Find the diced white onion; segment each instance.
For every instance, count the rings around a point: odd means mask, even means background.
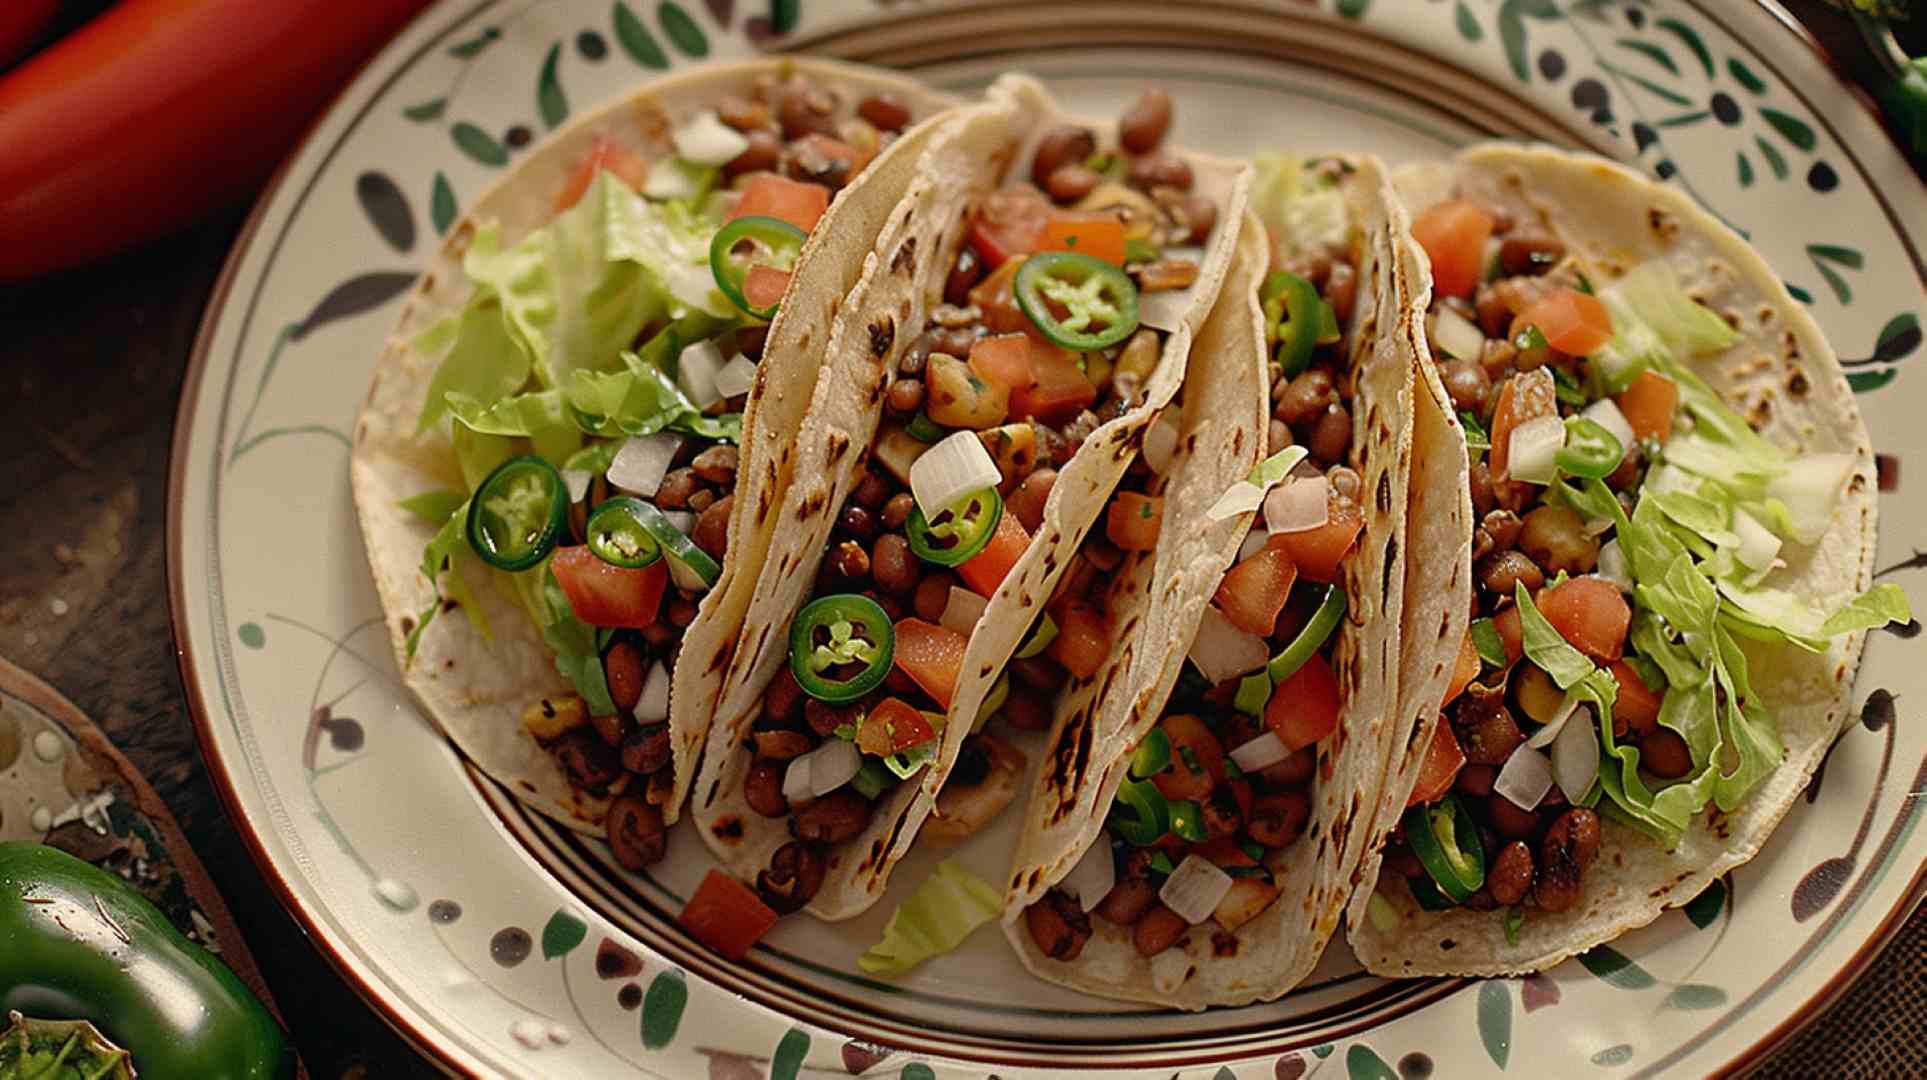
[[[674,131],[672,137],[680,157],[700,165],[721,166],[738,157],[749,145],[749,140],[741,133],[722,123],[715,112],[706,110],[700,113],[688,124]]]
[[[694,570],[673,556],[665,554],[665,559],[667,563],[671,580],[678,588],[688,592],[697,593],[706,592],[711,586]]]
[[[1478,362],[1484,350],[1485,337],[1481,329],[1448,306],[1440,305],[1435,310],[1431,331],[1431,340],[1449,355],[1461,361]]]
[[[650,499],[656,494],[677,452],[681,449],[683,437],[669,432],[659,432],[648,435],[628,437],[617,452],[606,474],[609,482],[619,488]]]
[[[1100,903],[1115,885],[1115,862],[1109,841],[1102,835],[1088,848],[1078,863],[1060,883],[1060,887],[1077,898],[1081,909],[1087,913]]]
[[[1160,258],[1167,260],[1186,260],[1202,266],[1206,260],[1206,248],[1201,245],[1171,245],[1160,249]]]
[[[665,665],[659,661],[652,665],[644,680],[637,703],[632,712],[638,722],[646,725],[664,722],[668,719],[671,678]]]
[[[697,517],[693,512],[682,510],[663,510],[662,514],[667,521],[679,531],[687,535],[692,532]]]
[[[971,431],[956,431],[924,452],[909,468],[909,481],[916,504],[928,519],[932,519],[972,492],[1001,483],[1001,473],[977,434]]]
[[[986,598],[971,590],[951,586],[948,599],[940,619],[940,624],[969,638],[981,618],[988,602]]]
[[[1255,511],[1263,502],[1266,490],[1246,480],[1239,480],[1230,486],[1207,511],[1207,519],[1214,522],[1224,520]]]
[[[1601,547],[1595,570],[1596,575],[1615,584],[1621,591],[1630,594],[1634,589],[1629,563],[1616,538],[1607,542]]]
[[[1161,475],[1166,472],[1176,451],[1179,435],[1175,409],[1166,408],[1144,434],[1142,454],[1147,464],[1154,473]]]
[[[1743,508],[1735,507],[1733,514],[1733,525],[1741,543],[1735,555],[1740,563],[1757,572],[1771,569],[1781,547],[1781,540]]]
[[[1512,430],[1510,439],[1507,466],[1509,479],[1539,484],[1549,484],[1555,476],[1555,455],[1563,447],[1566,433],[1563,422],[1556,416],[1540,416],[1527,421]]]
[[[1552,764],[1556,781],[1569,802],[1583,797],[1597,775],[1600,757],[1600,744],[1597,726],[1593,721],[1592,709],[1587,708],[1582,715],[1567,723],[1552,747]]]
[[[593,480],[593,474],[587,470],[573,469],[562,469],[560,473],[572,504],[583,501]]]
[[[1573,716],[1581,710],[1581,700],[1577,695],[1567,694],[1560,707],[1551,720],[1534,732],[1525,745],[1537,749],[1542,749],[1550,744],[1557,738]],[[1590,706],[1584,706],[1585,715],[1590,715],[1591,711]]]
[[[1618,440],[1622,449],[1622,461],[1625,452],[1629,452],[1638,440],[1634,430],[1612,398],[1603,398],[1583,410],[1581,415],[1596,422]]]
[[[1241,545],[1236,558],[1236,562],[1241,562],[1255,554],[1266,546],[1269,535],[1262,527],[1249,532]]]
[[[677,382],[698,409],[705,409],[723,399],[716,386],[716,376],[725,363],[715,341],[705,340],[691,345],[681,351],[678,363]]]
[[[1221,869],[1199,855],[1191,854],[1185,857],[1167,878],[1159,891],[1159,900],[1190,924],[1196,925],[1210,918],[1231,887],[1233,879]]]
[[[1310,479],[1291,478],[1267,495],[1264,502],[1264,513],[1267,531],[1272,534],[1301,532],[1323,526],[1329,521],[1329,482],[1322,474]]]
[[[1188,656],[1199,668],[1209,682],[1216,685],[1257,670],[1269,660],[1265,639],[1235,627],[1215,606],[1206,606]]]
[[[1267,731],[1231,751],[1230,758],[1246,773],[1258,772],[1286,759],[1289,755],[1284,743],[1274,731]]]
[[[1787,463],[1785,472],[1768,483],[1766,495],[1785,505],[1791,525],[1792,538],[1803,544],[1816,544],[1825,534],[1833,519],[1835,506],[1855,462],[1850,455],[1839,453],[1805,454]]]
[[[786,769],[782,789],[785,799],[794,802],[812,798],[811,778],[814,753],[801,755],[792,759]]]
[[[648,199],[663,201],[693,198],[701,190],[703,174],[707,167],[672,158],[658,161],[651,166],[641,192]]]
[[[1586,536],[1598,536],[1614,528],[1615,523],[1612,519],[1604,517],[1587,519],[1582,525],[1582,529]]]
[[[810,787],[813,795],[820,796],[828,794],[853,779],[861,768],[861,753],[853,742],[841,738],[833,737],[806,756],[813,758],[810,775]]]
[[[1492,790],[1525,811],[1536,809],[1554,782],[1551,765],[1544,752],[1525,746],[1521,746],[1514,751],[1494,781]]]
[[[753,386],[756,367],[755,363],[739,353],[720,369],[715,376],[714,385],[721,398],[728,399],[747,394]]]
[[[1174,332],[1181,326],[1184,318],[1196,300],[1195,285],[1187,288],[1139,293],[1139,325],[1153,329]]]

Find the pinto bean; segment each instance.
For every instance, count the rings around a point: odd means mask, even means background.
[[[720,563],[725,557],[728,540],[728,527],[734,495],[724,497],[701,511],[692,532],[691,539],[702,550]]]
[[[1117,881],[1111,890],[1094,909],[1096,913],[1115,925],[1122,926],[1132,926],[1158,899],[1158,888],[1147,878],[1125,878]]]
[[[1353,424],[1350,414],[1343,405],[1334,403],[1319,418],[1307,442],[1307,446],[1313,458],[1323,464],[1329,465],[1344,461],[1351,444]]]
[[[916,559],[904,537],[895,532],[883,534],[877,538],[870,560],[873,574],[878,585],[901,597],[909,597],[917,587],[919,579]]]
[[[837,844],[854,838],[869,825],[874,809],[872,804],[854,791],[844,788],[815,799],[791,814],[789,827],[792,835],[800,840]]]
[[[661,862],[663,856],[669,854],[669,829],[663,824],[662,811],[651,805],[648,799],[633,791],[625,791],[609,804],[609,813],[603,820],[603,831],[609,840],[609,851],[626,870],[640,870],[651,863]]]
[[[689,497],[700,488],[700,483],[692,468],[685,467],[672,470],[665,477],[654,494],[653,502],[661,509],[681,509],[687,507]]]
[[[784,664],[773,677],[764,693],[762,715],[765,722],[779,726],[786,725],[796,719],[798,707],[803,703],[804,693],[788,666]]]
[[[744,793],[745,800],[752,810],[765,817],[780,818],[789,812],[789,803],[782,790],[785,768],[783,764],[770,759],[760,758],[753,762],[746,775]]]
[[[1671,729],[1659,727],[1639,741],[1640,763],[1644,769],[1663,779],[1677,779],[1685,776],[1692,771],[1692,760],[1690,750],[1682,737]]]
[[[1073,125],[1059,125],[1046,132],[1040,140],[1032,163],[1031,180],[1041,187],[1046,185],[1051,175],[1063,166],[1070,164],[1082,164],[1096,152],[1096,136],[1088,129]]]
[[[1102,175],[1080,163],[1072,163],[1061,166],[1051,173],[1043,186],[1055,202],[1065,204],[1074,203],[1089,195],[1104,180]]]
[[[1128,167],[1128,176],[1133,184],[1142,188],[1169,187],[1187,191],[1192,187],[1194,179],[1192,167],[1184,159],[1168,153],[1154,153],[1133,158]]]
[[[1495,858],[1487,875],[1485,889],[1496,903],[1508,906],[1519,903],[1533,884],[1533,862],[1530,848],[1524,843],[1516,840],[1507,844]]]
[[[833,736],[837,727],[845,723],[852,723],[859,719],[858,710],[853,707],[840,707],[812,698],[805,698],[803,711],[806,726],[821,738],[828,738]]]
[[[1495,794],[1486,800],[1487,817],[1500,836],[1510,839],[1530,839],[1538,833],[1540,823],[1538,816],[1532,811],[1522,809],[1501,795]]]
[[[1147,87],[1121,116],[1118,129],[1119,141],[1126,150],[1134,154],[1144,154],[1156,149],[1169,130],[1172,122],[1172,102],[1169,93],[1158,87]]]
[[[1501,702],[1466,695],[1454,704],[1453,711],[1453,727],[1468,762],[1475,765],[1502,766],[1525,738],[1509,710]]]
[[[560,737],[550,746],[572,786],[591,793],[601,793],[623,775],[619,754],[591,728],[577,728]]]
[[[1469,764],[1462,768],[1455,780],[1455,788],[1462,794],[1482,799],[1492,794],[1492,789],[1498,770],[1498,766]]]
[[[747,146],[734,158],[722,166],[721,175],[725,182],[733,181],[738,177],[753,173],[774,171],[782,160],[782,144],[776,134],[760,129],[746,132]]]
[[[1320,367],[1311,367],[1286,383],[1280,383],[1274,394],[1274,417],[1295,426],[1314,421],[1339,401],[1330,371]]]
[[[697,477],[711,484],[726,485],[733,482],[738,468],[739,452],[737,447],[726,444],[719,444],[705,449],[692,460],[691,466]]]
[[[854,503],[848,503],[838,516],[836,526],[837,534],[865,543],[869,542],[876,537],[878,530],[877,518],[872,512]]]
[[[1252,839],[1268,848],[1284,848],[1302,834],[1310,814],[1310,805],[1308,793],[1301,788],[1262,796],[1254,800],[1250,817],[1244,827]]]
[[[1090,920],[1078,903],[1060,890],[1053,889],[1025,910],[1026,927],[1040,952],[1053,959],[1067,961],[1076,959],[1091,936]]]
[[[1039,468],[1024,478],[1005,500],[1005,507],[1029,533],[1035,533],[1040,527],[1046,502],[1057,477],[1057,470],[1049,468]]]
[[[1047,656],[1040,655],[1026,658],[1013,658],[1008,666],[1016,681],[1040,691],[1055,691],[1063,685],[1067,676],[1065,669]]]
[[[772,729],[754,732],[751,737],[759,757],[780,762],[787,762],[811,750],[813,744],[809,736],[798,731],[786,729]]]
[[[1501,271],[1507,276],[1546,274],[1564,255],[1566,248],[1564,243],[1551,235],[1525,229],[1521,229],[1506,236],[1501,245],[1499,255]]]
[[[908,492],[901,492],[891,497],[881,511],[881,523],[884,528],[894,530],[902,527],[915,507],[914,496]]]
[[[912,603],[912,607],[918,618],[931,622],[938,622],[948,604],[949,590],[958,581],[953,574],[941,571],[932,573],[921,580],[916,587]]]
[[[1597,536],[1586,533],[1584,520],[1571,508],[1563,505],[1542,505],[1526,515],[1518,542],[1520,548],[1547,572],[1575,575],[1590,573],[1596,565],[1601,544]]]
[[[1599,817],[1595,811],[1584,808],[1570,808],[1553,823],[1539,844],[1539,870],[1533,894],[1540,908],[1550,912],[1568,911],[1578,900],[1583,875],[1596,856],[1601,838]]]
[[[1316,772],[1316,747],[1306,746],[1262,771],[1259,775],[1266,783],[1277,786],[1295,787],[1309,783]]]
[[[833,571],[838,577],[851,582],[859,581],[868,577],[870,573],[870,557],[861,544],[851,540],[846,540],[839,543],[832,551],[828,561]]]
[[[1440,374],[1444,387],[1457,408],[1482,416],[1491,390],[1491,382],[1484,369],[1478,362],[1453,359],[1440,366]]]
[[[945,283],[944,296],[946,303],[959,307],[966,307],[970,304],[969,293],[984,277],[986,269],[982,260],[973,248],[966,246],[961,249]]]
[[[1268,453],[1275,454],[1293,445],[1295,440],[1289,426],[1280,420],[1274,418],[1269,421],[1268,430]]]
[[[1190,927],[1185,920],[1160,902],[1151,907],[1143,913],[1133,926],[1134,945],[1141,956],[1152,957],[1177,943]]]
[[[791,84],[782,88],[777,104],[776,114],[785,140],[796,140],[812,134],[832,136],[836,134],[833,99],[826,92],[804,85]]]
[[[644,674],[641,652],[631,640],[617,639],[603,657],[604,674],[612,700],[620,713],[627,714],[632,711],[640,697]]]
[[[624,768],[639,775],[654,774],[672,761],[672,741],[667,724],[653,724],[629,733],[623,740],[619,749],[619,756]]]
[[[1338,262],[1333,265],[1323,291],[1325,299],[1331,304],[1336,320],[1340,327],[1348,325],[1352,317],[1358,291],[1356,271],[1350,263]]]
[[[1200,803],[1200,819],[1209,837],[1213,839],[1235,835],[1244,824],[1240,808],[1234,793],[1229,786],[1221,785],[1212,790],[1209,796]]]
[[[857,114],[880,131],[901,131],[911,120],[911,111],[896,95],[885,92],[864,98],[857,104]]]
[[[1515,584],[1524,584],[1528,591],[1537,591],[1545,582],[1544,574],[1531,558],[1516,550],[1498,552],[1481,561],[1475,569],[1485,589],[1490,593],[1506,597],[1513,596]]]
[[[807,905],[820,889],[825,875],[824,859],[819,851],[808,845],[792,841],[778,848],[771,857],[770,865],[759,873],[756,884],[758,893],[770,908],[780,914],[791,914]]]

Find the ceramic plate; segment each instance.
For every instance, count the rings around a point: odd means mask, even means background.
[[[1612,154],[1684,188],[1753,240],[1833,338],[1882,452],[1881,578],[1917,588],[1927,506],[1899,498],[1900,462],[1927,447],[1917,409],[1927,198],[1865,108],[1782,11],[1724,0],[1323,0],[1319,3],[842,3],[750,5],[729,0],[450,0],[421,17],[341,97],[257,208],[222,278],[203,327],[176,432],[170,566],[177,634],[206,754],[234,818],[280,896],[348,980],[428,1055],[458,1073],[519,1076],[1024,1076],[1053,1069],[1206,1078],[1512,1073],[1619,1076],[1703,1072],[1754,1059],[1817,1010],[1898,926],[1924,886],[1914,793],[1927,786],[1927,726],[1895,724],[1896,702],[1927,700],[1927,674],[1893,633],[1873,635],[1853,703],[1860,717],[1762,856],[1679,911],[1553,972],[1524,979],[1384,981],[1362,975],[1341,942],[1307,984],[1275,1004],[1189,1015],[1082,998],[1030,979],[993,929],[900,981],[877,981],[854,966],[895,901],[845,925],[787,919],[742,966],[721,963],[678,930],[673,917],[709,862],[694,835],[675,837],[678,856],[648,876],[616,870],[605,849],[525,811],[472,772],[400,692],[355,523],[346,467],[350,428],[400,295],[463,205],[565,118],[672,69],[761,50],[791,49],[897,66],[964,93],[1018,67],[1042,76],[1077,111],[1112,114],[1147,80],[1172,90],[1185,143],[1227,153],[1345,148],[1411,161],[1490,136],[1537,138]],[[989,880],[1005,869],[990,836],[962,853]],[[928,868],[912,861],[897,873],[899,898]]]

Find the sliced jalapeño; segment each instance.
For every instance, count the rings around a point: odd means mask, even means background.
[[[746,296],[745,283],[751,265],[764,266],[786,271],[793,266],[807,236],[802,230],[779,218],[753,215],[735,219],[722,227],[713,238],[709,255],[710,266],[718,287],[737,308],[759,319],[767,320],[774,317],[778,304],[755,306]],[[754,245],[757,251],[746,258],[739,256],[738,248],[747,242]]]
[[[970,493],[953,506],[939,513],[934,524],[925,518],[920,508],[913,508],[906,524],[907,538],[912,551],[923,561],[949,567],[959,566],[981,552],[995,534],[1004,510],[1002,498],[994,488],[986,487]]]
[[[1068,252],[1050,252],[1029,256],[1015,274],[1014,289],[1019,308],[1048,340],[1066,349],[1079,352],[1101,350],[1124,340],[1139,326],[1138,288],[1123,270],[1094,256]]]
[[[567,526],[569,499],[565,485],[557,469],[538,455],[524,455],[504,461],[485,478],[472,497],[466,523],[466,537],[472,549],[487,565],[513,573],[535,567],[553,551]]]
[[[895,637],[893,624],[884,610],[873,600],[859,594],[833,594],[810,602],[793,619],[790,630],[790,666],[801,688],[812,697],[836,705],[856,700],[882,683],[888,674],[894,657]]]

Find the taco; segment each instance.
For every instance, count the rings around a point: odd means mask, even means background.
[[[813,393],[834,299],[853,285],[933,132],[928,122],[953,102],[908,80],[845,64],[781,59],[694,68],[578,120],[538,147],[472,206],[421,278],[379,363],[356,429],[350,474],[364,538],[403,681],[465,756],[523,801],[574,829],[607,834],[618,860],[633,869],[660,858],[692,776],[708,716],[671,700],[685,643],[734,639],[774,527],[751,509],[780,501],[789,480],[787,457]]]
[[[1905,596],[1892,584],[1869,590],[1875,534],[1874,465],[1867,434],[1837,359],[1813,321],[1756,252],[1684,195],[1611,163],[1550,150],[1492,145],[1398,175],[1432,279],[1420,402],[1454,422],[1416,429],[1413,492],[1444,508],[1458,535],[1414,541],[1408,584],[1407,641],[1431,644],[1407,678],[1444,685],[1439,704],[1416,715],[1377,827],[1390,840],[1354,903],[1350,940],[1365,966],[1384,974],[1504,974],[1543,969],[1649,921],[1755,855],[1809,779],[1844,721],[1865,631],[1909,615]],[[1463,639],[1449,634],[1455,611],[1473,618]]]
[[[1034,685],[1055,686],[1107,643],[1091,619],[1052,625],[1038,617],[1157,411],[1175,394],[1192,340],[1223,278],[1247,194],[1248,167],[1164,148],[1169,100],[1154,91],[1146,101],[1162,123],[1101,124],[1062,116],[1034,80],[1007,76],[927,150],[918,190],[934,191],[899,240],[886,233],[876,263],[846,299],[835,326],[773,547],[723,684],[691,810],[708,844],[776,910],[845,919],[872,905],[921,830],[939,842],[959,840],[999,813],[1022,788],[1024,756],[983,724],[1000,711],[1012,726],[1042,726]]]
[[[1140,627],[1091,680],[1072,684],[1057,701],[1045,766],[1032,798],[1003,913],[1006,934],[1034,974],[1091,994],[1194,1009],[1277,998],[1311,971],[1336,927],[1374,817],[1393,725],[1403,584],[1414,339],[1392,332],[1417,318],[1410,301],[1421,265],[1394,257],[1404,221],[1381,165],[1373,158],[1297,160],[1261,154],[1253,203],[1227,283],[1190,359],[1181,396],[1146,437],[1144,456],[1108,509],[1109,541],[1127,554],[1096,603],[1112,623]],[[1162,530],[1134,536],[1134,478],[1162,504]]]

